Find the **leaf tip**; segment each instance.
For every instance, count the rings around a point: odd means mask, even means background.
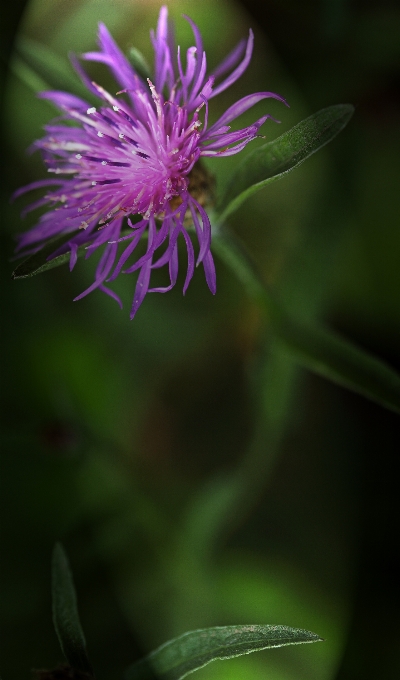
[[[325,638],[323,638],[320,636],[316,634],[311,634],[312,637],[310,641],[313,642],[320,642],[318,641],[324,642],[325,640]]]
[[[61,563],[66,564],[69,566],[65,550],[61,542],[60,541],[56,541],[53,548],[52,557],[52,562],[53,570],[57,563],[63,562]]]
[[[63,653],[70,666],[76,670],[86,673],[93,674],[93,670],[87,655],[85,638],[78,614],[76,594],[72,574],[67,555],[61,542],[56,542],[53,549],[52,558],[52,598],[53,624]]]

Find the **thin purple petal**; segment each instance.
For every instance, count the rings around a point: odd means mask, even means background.
[[[188,234],[184,228],[182,231],[186,244],[188,257],[188,262],[187,273],[184,284],[183,289],[183,294],[185,294],[187,290],[189,284],[192,278],[194,273],[195,263],[194,250],[192,242]]]
[[[194,75],[194,80],[197,80],[202,69],[202,64],[205,57],[205,54],[203,50],[203,44],[201,34],[197,26],[189,16],[183,15],[185,19],[189,22],[195,37],[196,49],[196,58],[197,64],[196,69]]]
[[[245,51],[247,42],[245,39],[242,39],[236,46],[219,65],[211,74],[217,79],[229,71],[234,68],[241,58]]]
[[[155,87],[158,92],[162,92],[165,85],[172,87],[175,79],[170,46],[171,38],[171,30],[169,24],[167,7],[163,6],[160,11],[156,34],[152,36],[154,51],[155,49],[155,71],[156,75],[155,82]]]
[[[123,308],[123,305],[121,300],[119,296],[113,291],[107,287],[103,284],[99,285],[99,290],[110,296],[112,298],[117,302],[121,309]]]
[[[120,273],[122,268],[127,260],[131,255],[134,251],[138,244],[141,238],[144,228],[142,231],[134,235],[132,242],[128,245],[122,254],[111,276],[106,280],[109,282],[115,280]]]
[[[287,103],[285,99],[279,95],[271,92],[260,92],[244,97],[233,105],[206,131],[202,137],[202,141],[206,141],[209,136],[213,133],[215,133],[260,101],[266,98],[273,98],[278,100],[287,105]]]
[[[215,96],[229,87],[241,76],[246,69],[250,62],[252,54],[254,41],[254,34],[250,28],[249,37],[247,43],[244,57],[242,61],[234,71],[221,83],[213,90],[211,97],[215,97]]]
[[[45,179],[36,181],[31,183],[16,190],[12,195],[11,199],[12,201],[18,198],[25,193],[35,189],[53,185],[61,185],[63,180],[59,180],[55,179]]]
[[[136,285],[133,303],[130,314],[130,318],[132,321],[134,317],[143,301],[145,296],[148,291],[150,279],[151,271],[151,259],[146,261],[139,274],[138,280]]]
[[[99,46],[102,51],[100,53],[92,52],[82,55],[83,59],[95,61],[102,61],[108,65],[118,83],[124,88],[128,90],[134,87],[138,79],[131,65],[119,48],[113,39],[105,25],[99,22],[98,42]]]
[[[45,91],[38,93],[37,97],[50,101],[58,108],[62,110],[71,109],[75,109],[84,111],[88,108],[89,104],[79,97],[62,91]]]
[[[201,263],[209,250],[211,243],[211,224],[207,214],[203,207],[194,199],[192,197],[190,206],[193,220],[200,247],[200,249],[197,261],[197,265]],[[202,229],[197,216],[197,211],[200,215],[202,220]]]
[[[89,288],[73,299],[76,301],[81,299],[100,286],[104,281],[113,265],[115,258],[117,250],[117,244],[112,244],[107,246],[102,256],[98,266],[96,270],[96,277],[94,282]]]
[[[70,252],[71,252],[70,257],[69,268],[71,272],[77,262],[78,244],[74,243],[71,243],[70,248]]]
[[[31,189],[44,188],[44,195],[25,208],[25,213],[44,206],[48,208],[32,229],[19,237],[18,249],[36,253],[54,236],[63,242],[47,259],[69,252],[71,270],[76,263],[79,248],[84,246],[87,258],[100,248],[101,254],[92,285],[75,299],[80,299],[97,288],[121,303],[117,295],[106,287],[105,282],[115,280],[119,274],[139,271],[131,312],[133,319],[148,291],[166,292],[175,285],[178,274],[178,240],[181,233],[187,249],[187,267],[183,290],[185,294],[197,264],[203,264],[207,284],[214,294],[216,289],[215,267],[211,253],[211,224],[202,200],[197,200],[190,194],[195,165],[202,156],[228,156],[240,152],[257,134],[260,127],[270,115],[265,115],[250,126],[232,131],[229,124],[261,100],[271,97],[286,103],[282,96],[269,92],[260,92],[244,97],[233,105],[208,129],[209,100],[233,84],[247,68],[253,50],[253,35],[251,31],[248,40],[240,42],[211,75],[207,75],[207,62],[200,31],[191,19],[187,19],[193,30],[195,45],[187,49],[185,60],[175,42],[173,25],[165,5],[160,12],[156,31],[152,36],[155,58],[155,74],[146,84],[136,73],[104,25],[99,23],[98,42],[99,50],[88,52],[81,57],[86,60],[103,63],[111,72],[122,89],[115,96],[93,81],[72,54],[71,60],[88,91],[98,97],[99,105],[93,106],[79,97],[60,91],[44,92],[40,95],[61,110],[61,116],[45,127],[43,138],[32,144],[31,151],[39,150],[48,172],[56,177],[35,182],[14,192],[15,199]],[[151,270],[168,264],[170,286],[150,289]],[[199,248],[196,262],[194,243],[184,224],[190,214]],[[147,251],[139,257],[135,253],[140,240],[147,233]],[[122,224],[127,217],[132,233],[121,236]],[[226,78],[214,87],[215,79]],[[130,220],[137,215],[136,224]]]
[[[215,267],[213,259],[211,252],[209,252],[206,256],[203,261],[203,265],[205,273],[206,282],[212,294],[216,295],[216,274]]]
[[[80,63],[75,54],[71,53],[69,56],[72,65],[86,87],[88,91],[97,96],[98,94],[94,85],[87,73]]]

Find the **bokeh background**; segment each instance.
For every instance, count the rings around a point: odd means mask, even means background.
[[[2,679],[29,678],[33,668],[52,668],[63,659],[51,624],[50,561],[54,541],[62,540],[72,563],[89,654],[99,679],[117,679],[128,664],[174,635],[199,627],[245,623],[280,623],[314,630],[327,640],[322,644],[275,650],[212,665],[198,672],[198,680],[337,680],[399,677],[398,554],[398,479],[395,462],[400,450],[399,417],[297,367],[275,342],[257,307],[223,263],[217,260],[218,294],[212,298],[199,271],[184,298],[178,286],[166,296],[148,295],[134,322],[128,320],[135,279],[121,276],[116,286],[124,302],[124,311],[99,291],[74,304],[71,299],[91,283],[95,262],[80,262],[71,275],[65,266],[30,279],[11,281],[14,235],[33,222],[20,223],[19,206],[8,203],[13,189],[45,175],[38,155],[28,157],[24,151],[54,114],[11,69],[3,84],[2,202],[3,428],[1,483],[2,543]],[[271,100],[243,117],[243,125],[267,111],[283,122],[265,124],[264,133],[270,140],[320,108],[337,103],[353,103],[357,109],[351,123],[337,139],[285,179],[264,190],[232,216],[230,224],[254,256],[267,281],[294,315],[322,322],[400,369],[400,264],[399,118],[400,8],[388,0],[203,0],[169,1],[181,46],[193,44],[185,12],[201,27],[211,68],[253,27],[256,39],[252,65],[234,88],[212,101],[211,113],[214,120],[235,100],[253,91],[274,90],[288,98],[290,110]],[[124,50],[135,44],[151,62],[149,29],[155,27],[160,4],[143,0],[14,0],[4,11],[3,67],[8,63],[15,35],[41,42],[61,58],[94,48],[97,22],[103,20]],[[239,157],[208,163],[221,189]],[[115,90],[105,70],[100,68],[92,75]]]

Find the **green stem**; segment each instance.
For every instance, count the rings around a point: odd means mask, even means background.
[[[213,249],[222,260],[230,267],[237,277],[242,282],[250,297],[254,299],[263,307],[266,312],[268,317],[272,319],[280,315],[279,307],[263,281],[252,259],[238,239],[224,227],[218,227],[213,235],[212,245]]]
[[[264,343],[264,348],[253,373],[253,396],[254,430],[246,452],[238,467],[226,475],[214,479],[201,490],[189,508],[180,550],[197,554],[198,562],[206,568],[214,548],[226,534],[236,528],[250,511],[264,491],[280,449],[283,437],[287,430],[291,407],[294,402],[298,372],[295,366],[299,364],[371,398],[395,410],[400,407],[400,380],[391,369],[340,338],[320,328],[308,327],[303,323],[290,318],[264,283],[255,265],[238,240],[224,228],[217,226],[213,235],[213,249],[234,272],[248,293],[262,308],[269,323],[269,335]]]
[[[400,376],[390,367],[350,342],[332,332],[314,325],[309,325],[290,316],[279,304],[262,280],[254,264],[239,242],[223,228],[218,228],[213,237],[213,249],[226,263],[243,283],[250,296],[258,301],[265,311],[270,322],[271,330],[289,354],[302,366],[340,385],[356,392],[395,412],[400,413]]]

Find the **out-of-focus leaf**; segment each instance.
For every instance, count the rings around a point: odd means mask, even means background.
[[[135,47],[131,47],[128,52],[128,58],[136,72],[145,80],[152,77],[151,69],[147,61],[142,53]]]
[[[50,89],[49,88],[49,84],[43,80],[43,78],[32,69],[23,59],[18,56],[14,55],[10,63],[10,69],[18,79],[22,82],[31,90],[36,93]]]
[[[275,625],[240,625],[202,629],[189,632],[166,643],[132,666],[125,672],[125,680],[180,680],[190,673],[217,659],[227,659],[270,648],[296,644],[316,642],[323,639],[311,632],[286,626]]]
[[[275,140],[264,145],[248,155],[232,175],[225,193],[217,207],[218,219],[222,223],[227,216],[238,208],[245,200],[268,184],[280,178],[298,166],[314,153],[329,142],[346,126],[353,114],[354,106],[347,104],[330,106],[319,111],[298,124]]]
[[[397,372],[380,360],[336,334],[318,326],[307,325],[289,316],[279,304],[272,293],[265,285],[249,255],[232,235],[221,229],[216,232],[213,239],[213,248],[232,269],[248,291],[265,309],[270,320],[272,329],[301,365],[337,383],[358,393],[395,412],[400,412],[400,377]]]
[[[15,60],[14,71],[36,92],[46,89],[63,90],[77,95],[88,101],[95,101],[95,99],[82,83],[67,60],[61,57],[46,45],[24,37],[20,36],[16,45],[16,54],[20,57]],[[32,72],[36,77],[32,78]],[[20,67],[24,67],[22,71]]]
[[[317,326],[308,326],[287,317],[281,319],[276,328],[277,333],[292,355],[297,359],[300,364],[316,373],[358,393],[395,412],[400,413],[400,375],[387,364],[333,332]]]
[[[76,595],[72,576],[65,552],[61,544],[57,543],[53,551],[52,568],[52,592],[53,622],[63,652],[69,664],[76,670],[93,674],[93,670],[87,655],[85,637],[80,623],[77,606]]]

